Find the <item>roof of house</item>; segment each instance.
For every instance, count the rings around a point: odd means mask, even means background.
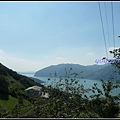
[[[26,91],[32,89],[39,91],[43,88],[38,86],[37,86],[31,86],[33,87],[28,87],[28,88],[24,90]]]

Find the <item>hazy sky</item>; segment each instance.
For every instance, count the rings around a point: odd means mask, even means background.
[[[96,2],[0,2],[0,62],[11,69],[18,71],[36,71],[45,67],[62,63],[73,63],[83,65],[91,65],[95,64],[95,59],[100,59],[106,55],[104,40],[101,22],[100,13],[99,8],[97,0]],[[113,40],[113,25],[114,25],[114,31],[115,47],[120,47],[120,38],[117,36],[120,35],[120,2],[113,2],[113,14],[114,24],[112,22],[112,11],[111,2],[100,2],[101,11],[103,22],[104,29],[105,33],[105,38],[107,46],[107,52],[114,47]]]

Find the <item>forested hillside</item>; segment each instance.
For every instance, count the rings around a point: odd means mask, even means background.
[[[92,88],[85,89],[83,85],[78,83],[77,76],[79,75],[76,73],[74,73],[72,78],[68,77],[69,72],[66,69],[65,73],[66,75],[64,78],[60,76],[60,80],[53,87],[50,85],[45,87],[24,76],[18,74],[14,71],[0,64],[0,117],[3,118],[54,118],[110,118],[119,117],[119,103],[120,95],[114,96],[111,95],[111,91],[116,88],[120,88],[120,81],[116,81],[116,84],[113,84],[110,80],[106,83],[107,82],[102,81],[103,91],[98,88],[96,83]],[[42,91],[45,92],[49,93],[50,97],[48,98],[44,98],[40,96],[32,97],[34,96],[25,96],[24,92],[25,88],[35,85],[42,86]],[[92,94],[89,99],[86,93],[91,92],[92,92]],[[64,80],[66,84],[64,84],[60,81]],[[48,77],[48,81],[53,79],[49,78]],[[72,71],[72,68],[69,69]]]

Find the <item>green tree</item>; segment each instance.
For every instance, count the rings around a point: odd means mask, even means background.
[[[0,98],[3,99],[8,99],[9,89],[8,90],[9,84],[7,80],[7,78],[1,75],[0,76]]]

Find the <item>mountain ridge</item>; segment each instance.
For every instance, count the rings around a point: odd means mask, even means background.
[[[81,73],[79,72],[83,71],[82,76],[83,78],[88,79],[92,79],[96,80],[105,79],[105,80],[110,79],[108,78],[112,75],[114,76],[112,72],[112,71],[116,70],[114,69],[115,67],[110,64],[100,65],[90,65],[86,66],[77,64],[59,64],[57,65],[53,65],[49,66],[37,71],[38,72],[35,72],[34,76],[41,77],[50,77],[50,74],[55,75],[53,74],[57,73],[57,76],[65,76],[65,67],[67,71],[67,73],[70,69],[71,68],[72,68],[72,72]],[[120,75],[118,74],[117,73],[117,78],[120,78]]]

